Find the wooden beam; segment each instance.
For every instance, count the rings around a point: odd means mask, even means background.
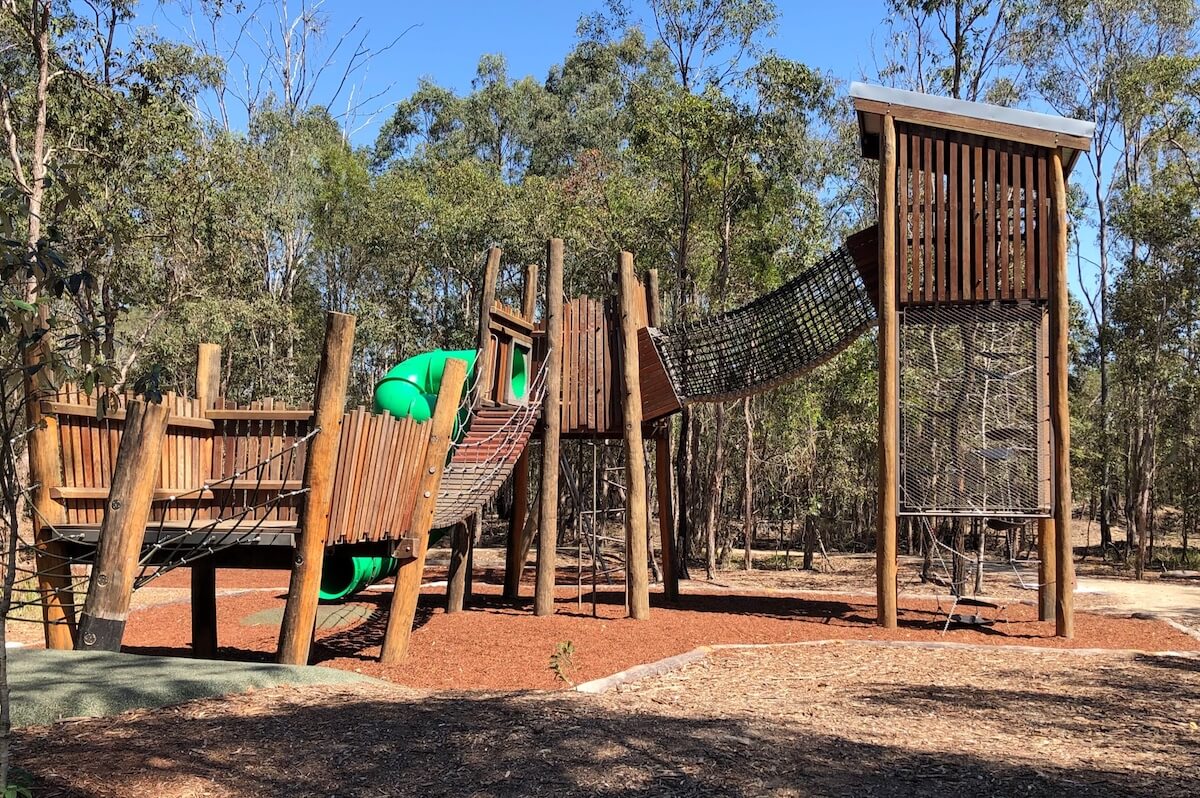
[[[1052,193],[1055,239],[1050,279],[1051,296],[1050,309],[1050,382],[1049,391],[1053,448],[1053,512],[1055,532],[1056,635],[1068,639],[1073,637],[1073,596],[1075,584],[1071,527],[1072,501],[1070,466],[1070,419],[1068,385],[1069,346],[1069,318],[1067,197],[1062,150],[1058,148],[1051,153]]]
[[[298,542],[292,568],[279,642],[278,661],[284,664],[307,665],[314,630],[322,568],[329,525],[341,424],[344,412],[356,323],[354,316],[329,311],[327,315],[324,345],[318,373],[314,404],[316,428],[321,431],[309,441],[304,473],[304,483],[308,489],[301,513]]]
[[[67,403],[48,400],[43,400],[40,404],[42,413],[47,415],[64,416],[73,416],[93,419],[97,418],[97,410],[96,405]],[[215,428],[212,420],[186,416],[168,415],[168,427],[182,427],[210,431]],[[125,421],[125,411],[115,410],[105,414],[105,419],[113,421]]]
[[[414,558],[401,563],[397,573],[380,659],[384,663],[400,662],[407,654],[417,607],[429,541],[429,534],[437,503],[437,496],[452,438],[460,400],[466,380],[466,362],[457,358],[446,361],[433,417],[429,423],[429,438],[413,511],[410,533],[417,541]]]
[[[60,445],[58,423],[54,416],[45,414],[41,398],[53,391],[48,376],[39,369],[51,344],[48,322],[49,305],[42,305],[39,311],[39,321],[43,327],[43,336],[22,350],[22,362],[25,369],[23,385],[27,426],[30,431],[27,438],[27,459],[34,512],[32,519],[38,587],[42,603],[44,639],[47,649],[69,650],[74,646],[76,628],[75,603],[71,573],[65,544],[54,536],[54,528],[66,520],[65,507],[51,493],[61,482]]]
[[[520,456],[514,468],[513,481],[513,502],[506,545],[506,557],[503,596],[513,600],[519,596],[519,587],[524,565],[526,552],[523,537],[528,511],[530,464],[529,446],[527,446]]]
[[[985,136],[992,138],[1050,148],[1064,147],[1078,151],[1089,151],[1093,142],[1090,137],[1077,136],[1004,122],[982,119],[943,112],[891,104],[874,100],[854,99],[855,110],[863,114],[876,114],[882,117],[891,116],[894,121],[907,122],[948,130]]]
[[[167,424],[167,408],[163,405],[134,400],[128,404],[126,421],[112,477],[111,488],[100,529],[98,550],[92,570],[76,643],[76,650],[119,651],[127,617],[151,504],[151,495],[158,476]]]
[[[200,658],[214,658],[218,647],[215,557],[209,556],[193,563],[190,570],[192,647],[193,655]],[[221,349],[217,344],[201,343],[198,348],[196,379],[196,396],[199,410],[203,415],[209,411],[218,397],[221,365]],[[208,480],[210,475],[204,474],[201,479]],[[203,444],[211,447],[211,439]]]
[[[259,409],[224,409],[210,411],[205,415],[209,420],[286,421],[308,421],[313,419],[315,411],[302,409],[273,410]]]
[[[494,382],[492,373],[494,354],[492,350],[490,322],[495,298],[499,267],[502,255],[502,248],[493,246],[488,249],[480,295],[477,347],[478,353],[475,365],[475,393],[472,399],[473,406],[477,407],[486,399],[492,399],[491,393]]]
[[[554,610],[554,594],[558,527],[559,457],[561,426],[561,393],[564,343],[563,324],[564,247],[562,238],[549,240],[547,250],[546,337],[548,350],[546,368],[546,394],[543,404],[543,455],[539,501],[538,545],[535,596],[535,614],[541,616],[552,614]]]
[[[656,485],[658,504],[664,598],[670,602],[677,601],[679,596],[679,583],[675,560],[676,556],[674,533],[673,487],[671,481],[670,435],[669,422],[663,422],[654,432]],[[645,284],[648,326],[658,327],[663,323],[658,269],[648,269]]]
[[[876,557],[877,623],[885,628],[895,628],[897,624],[897,515],[898,511],[897,472],[899,439],[898,430],[898,351],[896,232],[896,149],[894,119],[884,114],[882,124],[879,188],[879,321],[878,342],[879,364],[879,416],[877,544]]]
[[[622,382],[622,404],[626,461],[626,487],[627,491],[626,528],[627,567],[629,575],[629,611],[632,618],[642,620],[649,618],[649,598],[647,558],[647,493],[645,455],[642,428],[642,410],[638,360],[637,322],[634,304],[639,285],[635,275],[633,255],[624,251],[619,254],[619,273],[618,288],[620,309]]]

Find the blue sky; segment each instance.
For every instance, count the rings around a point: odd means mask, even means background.
[[[389,106],[409,95],[424,76],[441,85],[463,91],[469,89],[480,55],[499,52],[507,59],[510,77],[545,77],[550,66],[560,62],[575,42],[579,19],[602,8],[605,0],[525,0],[521,1],[447,0],[419,3],[406,2],[326,0],[319,8],[329,19],[326,49],[344,32],[354,28],[353,41],[364,35],[366,46],[378,50],[399,38],[394,45],[374,57],[366,71],[358,73],[357,88],[364,96],[381,95],[367,106],[376,113],[370,118],[359,118],[353,127],[355,144],[369,144],[389,114]],[[885,0],[843,0],[829,3],[818,0],[775,0],[779,13],[776,34],[765,45],[784,57],[801,61],[845,82],[877,74],[875,52],[882,52],[887,37]],[[146,4],[137,22],[157,27],[164,36],[187,39],[191,34],[178,5]],[[240,48],[252,74],[263,57],[248,40],[263,33],[252,29]],[[1083,256],[1095,260],[1094,233],[1083,231]],[[268,16],[277,0],[246,0],[251,9],[262,3]],[[645,6],[636,0],[634,12],[651,22]],[[326,86],[313,97],[319,103],[333,91]],[[221,34],[230,42],[237,28],[227,25]],[[335,60],[344,62],[351,48],[346,46]],[[295,14],[300,0],[284,0]],[[1087,166],[1079,165],[1078,180],[1086,179]],[[1072,267],[1072,282],[1078,294],[1078,280]],[[1090,284],[1095,270],[1085,266]]]
[[[412,92],[422,76],[457,90],[468,90],[481,54],[502,53],[508,61],[510,76],[544,78],[551,66],[560,62],[575,42],[580,17],[601,9],[605,0],[533,0],[502,2],[463,0],[456,2],[391,3],[380,0],[328,0],[319,8],[329,18],[327,50],[339,35],[359,23],[353,38],[365,33],[367,46],[380,50],[401,35],[393,47],[377,55],[359,76],[359,87],[368,94],[384,92],[373,108],[396,102]],[[845,81],[873,72],[872,39],[881,37],[886,13],[883,0],[849,0],[838,4],[781,0],[776,34],[766,45],[783,56],[816,66]],[[178,5],[146,4],[138,22],[157,27],[164,36],[185,39],[193,35]],[[261,31],[250,30],[240,49],[252,68],[262,60],[251,39],[263,37]],[[354,133],[355,144],[370,143],[386,112]],[[227,43],[236,35],[236,25],[226,25],[221,32]],[[269,17],[274,0],[267,0],[261,13]],[[337,59],[344,64],[350,48],[345,47]],[[293,15],[301,4],[296,0],[289,0]],[[260,0],[247,0],[247,7],[254,8]],[[635,6],[635,13],[647,14],[643,6]]]

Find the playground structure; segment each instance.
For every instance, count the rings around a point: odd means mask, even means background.
[[[629,252],[618,256],[615,298],[563,298],[564,242],[548,242],[543,319],[535,323],[539,268],[526,267],[521,309],[496,302],[501,249],[488,250],[475,350],[426,353],[393,369],[377,391],[375,411],[344,408],[355,319],[330,313],[313,407],[288,407],[269,399],[239,407],[218,396],[219,348],[201,345],[194,398],[167,396],[161,405],[125,398],[99,418],[93,400],[69,387],[37,402],[30,462],[35,491],[36,564],[48,646],[118,649],[133,590],[170,566],[192,568],[193,650],[202,657],[216,652],[215,569],[221,567],[289,568],[291,577],[279,646],[281,662],[307,663],[323,577],[328,597],[343,595],[392,571],[397,577],[380,658],[397,662],[407,651],[431,533],[449,528],[453,540],[447,609],[459,610],[469,589],[471,541],[463,526],[511,477],[515,495],[506,562],[505,594],[514,597],[537,530],[535,614],[553,612],[561,439],[622,440],[625,452],[627,605],[632,618],[649,615],[645,440],[655,443],[664,593],[676,601],[667,418],[686,404],[750,395],[790,380],[829,359],[876,323],[879,327],[879,491],[876,570],[878,621],[896,626],[896,534],[899,515],[1037,521],[1039,536],[1039,614],[1070,638],[1073,624],[1067,375],[1066,176],[1091,139],[1091,123],[856,84],[852,86],[864,157],[879,160],[879,222],[780,288],[740,309],[685,325],[663,327],[655,271],[639,282]],[[532,440],[541,441],[541,485],[534,511],[527,514]],[[76,623],[74,593],[87,581],[87,598]],[[91,564],[88,577],[73,576],[71,565]]]

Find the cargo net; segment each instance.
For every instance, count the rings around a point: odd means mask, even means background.
[[[1038,516],[1046,514],[1048,502],[1047,468],[1048,426],[1042,399],[1042,307],[1033,305],[949,305],[903,309],[900,327],[900,512],[937,515]]]
[[[842,247],[773,292],[731,311],[692,322],[648,331],[679,400],[683,403],[729,400],[761,392],[812,369],[845,348],[875,322],[875,310],[848,248]]]

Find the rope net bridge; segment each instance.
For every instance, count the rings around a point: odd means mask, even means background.
[[[452,456],[443,473],[438,492],[433,528],[445,528],[464,521],[477,512],[504,486],[527,445],[540,416],[546,389],[546,366],[545,361],[531,384],[527,403],[514,406],[485,406],[472,410],[470,389],[465,392],[459,415],[460,424],[469,423],[467,434],[451,446]]]
[[[864,277],[864,264],[872,255],[874,247],[867,244],[865,234],[874,232],[871,228],[774,291],[732,311],[686,323],[647,330],[679,403],[728,401],[764,391],[807,372],[839,353],[876,322],[876,311]]]

